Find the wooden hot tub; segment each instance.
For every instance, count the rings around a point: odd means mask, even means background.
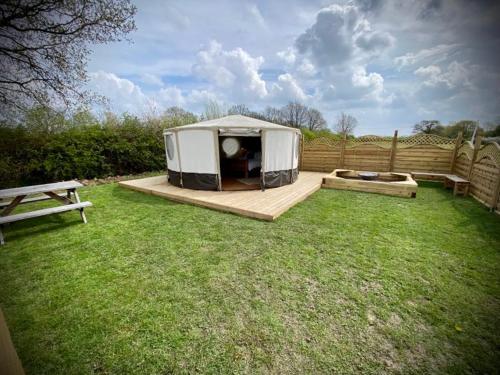
[[[322,188],[328,188],[368,192],[405,197],[415,197],[418,185],[412,178],[410,174],[405,173],[383,172],[378,172],[376,177],[370,180],[362,179],[360,173],[362,174],[366,171],[360,171],[341,169],[336,169],[329,175],[323,178]],[[367,176],[368,172],[363,175]]]

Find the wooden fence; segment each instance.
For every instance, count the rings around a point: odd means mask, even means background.
[[[481,141],[479,136],[475,145],[467,141],[463,143],[461,133],[456,139],[452,139],[433,135],[421,134],[409,137],[398,137],[397,130],[393,137],[364,136],[354,139],[333,140],[328,138],[318,138],[303,141],[300,163],[301,170],[324,172],[330,172],[337,168],[378,171],[410,172],[414,171],[456,174],[471,181],[470,194],[490,208],[500,210],[500,205],[499,191],[500,187],[500,146],[496,143],[491,143],[481,146]]]
[[[473,145],[468,141],[460,145],[457,151],[456,156],[453,173],[467,179],[471,182],[470,189],[470,194],[488,207],[492,209],[500,210],[500,146],[496,143],[489,143],[481,146],[480,140]]]

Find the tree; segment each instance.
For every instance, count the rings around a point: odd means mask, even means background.
[[[500,137],[500,124],[490,123],[489,122],[486,126],[486,131],[484,132],[484,136],[487,137]]]
[[[281,109],[275,107],[267,106],[263,112],[262,114],[264,119],[267,121],[272,122],[278,124],[284,124],[285,122]]]
[[[292,127],[299,128],[305,126],[307,123],[308,112],[308,108],[304,105],[300,103],[295,101],[296,102],[290,102],[280,110],[285,124]]]
[[[342,135],[347,136],[352,134],[355,128],[358,124],[358,123],[357,119],[353,116],[342,112],[338,117],[335,125],[334,128],[336,132]]]
[[[98,125],[99,123],[98,119],[93,115],[91,111],[85,108],[80,108],[72,114],[71,118],[68,120],[68,124],[73,127],[90,126],[94,125]]]
[[[44,106],[37,106],[29,109],[24,112],[24,126],[29,132],[42,135],[43,134],[54,134],[61,131],[67,127],[66,120],[64,116],[61,112],[53,110],[52,108]]]
[[[118,41],[135,28],[133,17],[137,8],[127,0],[103,0],[83,1],[61,0],[3,0],[0,5],[0,106],[4,117],[14,115],[32,105],[51,106],[69,106],[76,102],[90,99],[90,94],[82,89],[82,84],[87,81],[86,65],[90,44]]]
[[[162,125],[166,127],[173,127],[196,123],[198,120],[197,116],[193,113],[185,110],[179,107],[174,106],[166,109],[162,117]]]
[[[266,107],[259,117],[267,121],[283,125],[299,128],[306,128],[312,131],[316,131],[325,129],[327,124],[322,114],[319,110],[312,108],[298,102],[290,102],[282,108],[271,107],[271,106]]]
[[[323,116],[321,112],[316,109],[312,108],[309,108],[307,114],[306,122],[308,130],[316,131],[321,130],[326,128],[326,121]]]
[[[205,109],[203,115],[202,114],[202,119],[206,120],[210,120],[219,118],[223,117],[227,115],[227,111],[218,102],[214,100],[209,100],[205,105]]]
[[[104,127],[106,127],[115,128],[120,126],[120,120],[116,114],[112,112],[108,111],[104,113],[104,118],[102,123]]]
[[[459,132],[462,132],[464,139],[471,139],[472,136],[476,127],[478,128],[478,134],[480,134],[484,131],[479,127],[479,123],[477,121],[467,120],[462,120],[457,122],[456,122],[445,127],[442,132],[444,136],[452,138],[456,138]]]
[[[247,106],[243,104],[239,104],[237,105],[233,105],[228,111],[228,115],[238,115],[249,116],[251,112]]]
[[[413,133],[434,134],[442,134],[444,128],[438,120],[424,120],[414,125],[413,132]]]

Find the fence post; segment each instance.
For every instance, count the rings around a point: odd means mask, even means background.
[[[493,194],[491,207],[491,211],[493,211],[498,208],[497,205],[500,198],[500,170],[498,170],[498,174],[496,182],[496,186]]]
[[[301,134],[300,143],[300,155],[299,164],[300,162],[299,170],[303,170],[303,164],[304,146],[304,136],[305,135]]]
[[[470,164],[467,176],[467,180],[469,180],[470,181],[472,173],[473,168],[477,154],[481,145],[482,137],[478,135],[477,135],[475,139],[474,147],[473,152],[472,160]]]
[[[463,135],[464,134],[460,131],[457,136],[455,143],[455,146],[453,151],[451,163],[450,168],[450,173],[453,173],[456,161],[457,154],[460,147],[462,143]]]
[[[394,164],[396,155],[397,148],[398,134],[398,130],[395,130],[394,135],[392,141],[390,156],[389,167],[389,171],[392,172],[394,168]]]
[[[340,143],[340,149],[339,164],[339,168],[344,168],[344,156],[347,139],[347,134],[345,134],[344,133],[343,138]]]

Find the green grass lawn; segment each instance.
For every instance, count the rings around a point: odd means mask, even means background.
[[[0,301],[20,357],[28,374],[92,374],[249,373],[498,373],[500,364],[500,218],[472,199],[453,198],[451,193],[433,185],[420,186],[416,200],[345,191],[321,190],[273,222],[264,222],[168,201],[110,184],[82,189],[81,198],[95,204],[87,211],[88,225],[82,225],[77,211],[14,224],[5,229],[7,245],[0,247]]]

